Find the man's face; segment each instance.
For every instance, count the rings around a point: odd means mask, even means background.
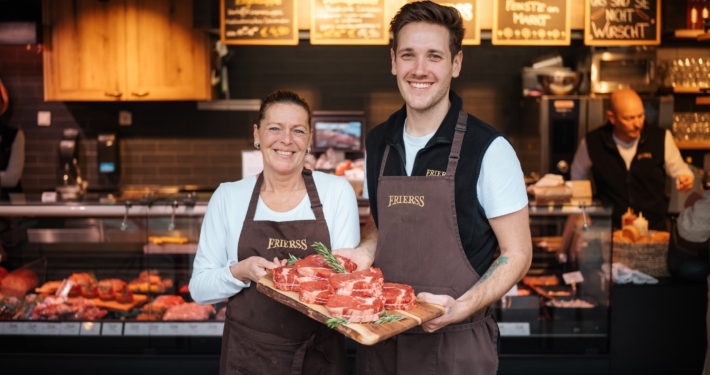
[[[448,106],[448,94],[450,87],[451,79],[459,75],[462,59],[462,54],[460,50],[452,61],[449,45],[449,31],[443,26],[422,22],[416,22],[405,25],[399,32],[398,39],[397,51],[391,50],[392,68],[392,74],[397,76],[397,81],[400,92],[409,109],[424,112],[445,101]]]
[[[615,109],[608,112],[608,117],[614,128],[614,134],[621,140],[625,142],[630,142],[638,138],[643,128],[645,120],[645,114],[643,104],[641,100],[637,98],[630,98],[627,100],[623,100]]]

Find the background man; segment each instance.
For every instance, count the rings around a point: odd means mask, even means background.
[[[666,217],[668,206],[668,201],[665,190],[666,176],[671,176],[675,182],[675,188],[682,192],[688,192],[693,188],[694,175],[682,158],[670,132],[661,128],[645,126],[645,113],[642,100],[636,92],[630,89],[621,89],[613,93],[610,98],[610,108],[607,113],[608,121],[606,125],[591,132],[581,141],[572,164],[571,175],[572,180],[584,180],[593,177],[595,188],[595,197],[605,203],[613,205],[612,226],[621,226],[621,216],[630,206],[636,214],[642,212],[649,222],[649,229],[660,230],[667,230]]]
[[[463,59],[461,43],[464,32],[460,15],[454,8],[425,1],[405,4],[390,23],[394,37],[391,52],[392,69],[405,105],[385,122],[374,129],[367,135],[366,187],[372,213],[368,227],[358,248],[336,251],[355,260],[360,270],[373,266],[381,268],[387,281],[410,284],[422,300],[444,306],[446,314],[375,346],[358,346],[356,371],[361,374],[415,374],[425,372],[439,374],[495,374],[498,366],[497,348],[498,330],[489,307],[523,277],[530,266],[532,251],[526,195],[522,171],[514,150],[501,133],[463,110],[462,100],[450,88],[451,80],[459,75]],[[496,248],[500,246],[500,256],[494,260]]]

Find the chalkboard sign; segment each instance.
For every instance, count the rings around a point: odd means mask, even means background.
[[[221,0],[221,40],[223,44],[244,45],[298,45],[297,13],[296,0]]]
[[[660,45],[660,0],[586,0],[585,13],[585,45]]]
[[[538,0],[534,1],[518,0],[494,0],[493,8],[494,12],[492,35],[492,44],[497,45],[570,45],[570,0]]]
[[[456,8],[462,16],[465,33],[462,43],[464,45],[480,45],[481,40],[480,35],[479,8],[479,0],[464,0],[461,2],[448,2],[451,0],[432,0],[438,4]],[[419,0],[408,0],[410,3]]]
[[[386,13],[386,0],[311,0],[311,19],[310,40],[311,44],[352,45],[389,45],[389,30],[388,26],[390,18]]]

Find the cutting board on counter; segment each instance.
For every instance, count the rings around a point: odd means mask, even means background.
[[[336,330],[356,341],[365,345],[373,345],[442,315],[446,312],[442,306],[427,303],[417,299],[414,308],[408,311],[394,310],[389,312],[405,316],[402,321],[384,323],[379,325],[353,323],[345,325],[340,325],[334,328]],[[296,292],[281,291],[273,286],[272,274],[268,274],[257,283],[257,290],[277,301],[297,310],[313,319],[325,324],[330,317],[324,305],[308,304],[300,301]]]
[[[102,308],[109,310],[127,312],[135,308],[144,304],[148,301],[148,295],[133,294],[133,302],[129,303],[118,303],[116,300],[104,301],[98,298],[91,299],[97,307]]]

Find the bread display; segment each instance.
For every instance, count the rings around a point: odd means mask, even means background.
[[[19,298],[23,297],[31,290],[38,286],[38,277],[34,271],[27,269],[20,269],[9,273],[0,282],[0,292],[4,295]]]
[[[644,235],[640,232],[638,228],[632,225],[626,225],[621,229],[613,232],[613,242],[634,244],[653,243],[667,243],[670,238],[670,233],[665,231],[649,231]]]

